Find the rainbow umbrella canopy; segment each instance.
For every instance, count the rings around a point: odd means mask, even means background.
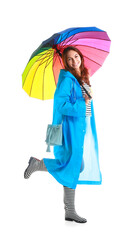
[[[86,68],[88,68],[91,77],[101,66],[102,66],[106,58],[109,53],[110,47],[111,42],[106,32],[102,30],[95,27],[82,27],[78,28],[70,28],[63,31],[55,34],[47,40],[43,41],[41,45],[35,50],[31,56],[29,61],[22,75],[22,86],[29,96],[43,100],[49,99],[53,98],[57,83],[60,70],[64,68],[63,63],[61,57],[64,49],[69,46],[73,46],[79,49],[82,53],[84,57],[84,61]]]

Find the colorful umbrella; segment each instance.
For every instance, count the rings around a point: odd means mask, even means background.
[[[111,42],[106,32],[95,27],[81,27],[79,28],[71,28],[55,34],[50,38],[42,42],[42,43],[38,48],[32,55],[22,75],[22,83],[23,89],[27,92],[29,96],[40,99],[44,100],[53,98],[57,83],[60,70],[64,68],[61,57],[64,49],[69,46],[73,46],[79,49],[82,53],[84,57],[84,61],[85,65],[88,69],[91,76],[101,67],[104,61],[109,53],[110,45]]]

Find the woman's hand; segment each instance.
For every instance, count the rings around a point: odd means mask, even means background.
[[[85,103],[88,104],[90,100],[90,99],[86,93],[84,97],[85,99]]]
[[[94,97],[93,96],[92,89],[89,90],[91,91],[88,91],[89,94],[92,98],[90,99],[86,93],[85,92],[85,96],[84,96],[86,104],[87,104],[89,103],[89,99],[90,100]]]

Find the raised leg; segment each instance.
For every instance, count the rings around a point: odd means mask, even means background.
[[[31,157],[28,163],[28,167],[26,169],[24,173],[24,178],[27,179],[30,177],[33,172],[40,171],[47,171],[47,169],[43,161],[44,160],[40,160],[33,157]]]

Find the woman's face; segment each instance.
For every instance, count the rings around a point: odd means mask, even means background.
[[[72,68],[77,71],[79,71],[79,69],[81,65],[81,58],[79,54],[75,51],[74,50],[70,50],[69,52],[68,50],[67,57],[67,62],[68,66]]]

